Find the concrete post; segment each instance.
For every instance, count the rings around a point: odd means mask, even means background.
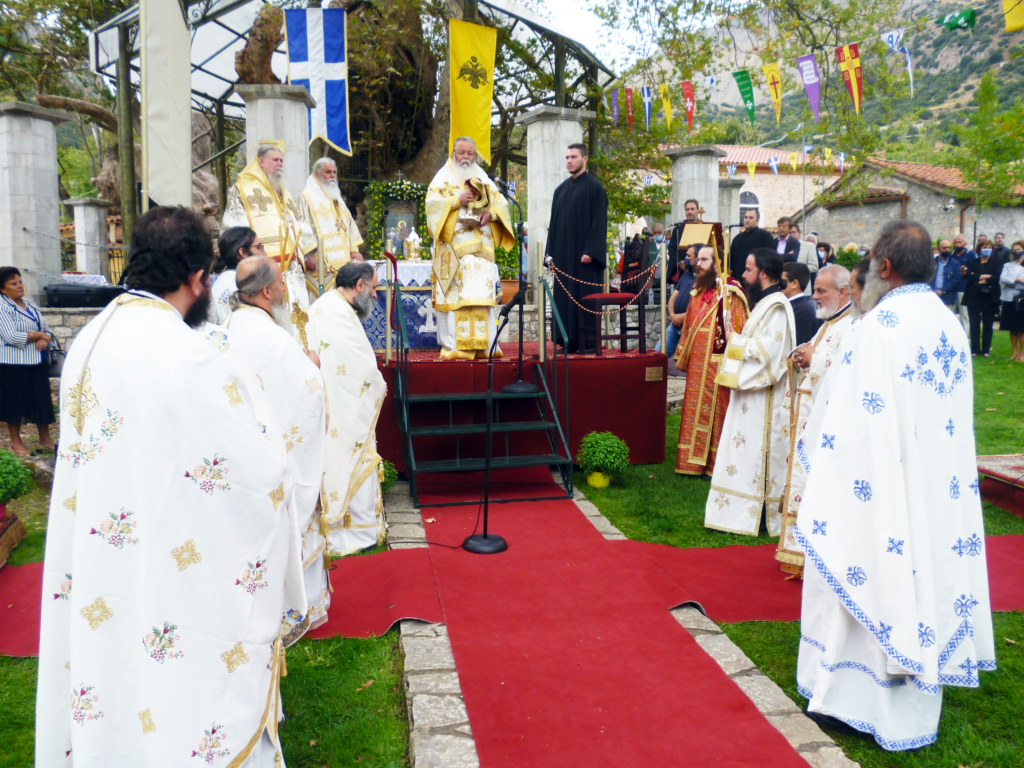
[[[0,102],[0,251],[8,261],[22,271],[26,292],[30,299],[43,304],[43,286],[61,279],[61,252],[59,238],[60,223],[56,124],[69,120],[60,112],[21,102]]]
[[[246,142],[247,162],[252,162],[261,143],[283,144],[285,186],[294,198],[300,194],[306,183],[310,171],[309,156],[309,124],[308,109],[317,106],[315,101],[305,86],[279,85],[237,85],[235,90],[246,102]]]
[[[726,156],[726,152],[713,145],[694,145],[667,150],[664,154],[672,160],[672,222],[684,221],[684,201],[694,197],[705,211],[704,221],[713,221],[719,214],[719,165],[718,158]]]
[[[723,225],[723,229],[728,225],[741,224],[740,215],[740,192],[746,181],[742,179],[733,179],[723,178],[718,181],[719,191],[718,219]]]
[[[74,198],[67,201],[74,211],[76,254],[76,271],[94,275],[100,274],[110,280],[107,215],[107,209],[114,204],[110,201],[94,198]]]
[[[594,112],[560,107],[542,106],[529,111],[518,119],[517,123],[527,127],[527,181],[529,194],[527,216],[531,246],[546,243],[549,228],[551,205],[555,188],[569,176],[565,166],[565,154],[569,144],[582,142],[583,123],[596,117]],[[529,266],[529,280],[533,288],[534,302],[539,303],[539,275],[536,264],[532,259]]]

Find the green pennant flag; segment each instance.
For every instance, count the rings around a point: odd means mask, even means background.
[[[732,73],[737,85],[744,105],[748,113],[752,126],[755,121],[755,107],[753,95],[753,87],[749,71],[742,70]]]
[[[976,22],[976,12],[972,9],[968,9],[960,12],[949,14],[934,21],[937,23],[943,25],[950,31],[954,31],[958,29],[974,29]]]

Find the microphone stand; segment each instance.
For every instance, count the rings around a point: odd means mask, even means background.
[[[519,344],[518,367],[518,380],[503,387],[502,392],[508,394],[532,394],[540,391],[538,385],[523,381],[524,340],[525,332],[524,321],[524,299],[519,305],[518,309],[519,315]],[[521,207],[514,197],[508,196],[519,212],[519,219],[517,223],[517,232],[516,243],[518,248],[522,249],[523,237],[523,213]],[[517,255],[520,265],[518,270],[519,276],[519,292],[525,297],[526,282],[521,265],[521,251]],[[503,182],[499,186],[504,186],[506,192],[508,191],[507,182]]]
[[[488,385],[485,401],[486,406],[485,425],[485,457],[483,499],[483,533],[471,535],[464,540],[463,547],[466,551],[477,554],[496,554],[507,550],[508,544],[502,537],[494,535],[488,533],[489,485],[492,455],[492,414],[494,351],[497,344],[498,336],[508,323],[508,316],[504,316],[489,350],[488,361]]]

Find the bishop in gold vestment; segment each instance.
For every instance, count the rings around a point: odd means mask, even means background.
[[[457,139],[451,158],[437,173],[429,186],[425,202],[428,228],[434,239],[432,302],[437,315],[438,340],[442,347],[441,359],[472,359],[486,356],[495,335],[494,310],[500,291],[499,273],[494,260],[494,248],[499,247],[510,249],[515,245],[508,203],[497,188],[475,161],[475,145],[470,139]]]

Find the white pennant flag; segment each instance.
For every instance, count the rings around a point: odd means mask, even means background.
[[[902,42],[905,29],[901,29],[889,31],[880,36],[882,40],[888,47],[891,53],[899,54],[901,53],[905,55],[910,87],[911,99],[914,95],[914,87],[912,57],[910,51]]]
[[[709,91],[711,100],[717,105],[717,77],[713,75],[704,77],[704,82],[705,88]]]

